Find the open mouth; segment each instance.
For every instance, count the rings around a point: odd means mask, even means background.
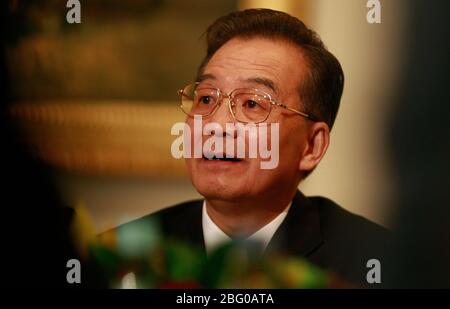
[[[243,160],[236,158],[230,158],[222,157],[224,158],[216,157],[214,154],[213,156],[209,158],[205,156],[203,156],[203,159],[210,161],[217,161],[234,162],[239,162]]]

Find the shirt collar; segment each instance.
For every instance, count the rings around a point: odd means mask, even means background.
[[[202,211],[202,220],[203,234],[205,245],[206,251],[208,254],[216,248],[232,240],[229,236],[220,229],[212,220],[208,214],[206,208],[206,203],[204,200]],[[287,206],[277,217],[247,238],[249,240],[260,242],[265,250],[273,236],[281,224],[284,220],[292,203],[291,201]]]

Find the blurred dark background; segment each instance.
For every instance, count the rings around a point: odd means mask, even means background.
[[[386,145],[392,159],[398,191],[398,197],[394,231],[398,241],[392,250],[393,254],[396,258],[392,273],[394,286],[421,288],[450,287],[450,124],[450,8],[450,3],[446,1],[429,2],[416,0],[411,2],[411,17],[408,23],[408,38],[405,68],[402,73],[402,81],[393,101],[395,108],[389,128]]]
[[[368,25],[365,21],[366,7],[359,1],[349,1],[342,5],[332,1],[254,1],[143,1],[91,1],[82,3],[82,24],[75,26],[65,23],[66,8],[61,1],[15,1],[2,1],[2,19],[4,26],[1,54],[1,104],[2,178],[1,191],[2,219],[2,264],[5,282],[12,286],[65,286],[66,262],[77,254],[70,232],[74,206],[85,205],[91,213],[96,232],[132,218],[185,199],[197,196],[186,178],[182,162],[170,158],[170,125],[184,118],[177,111],[176,89],[190,81],[203,54],[201,35],[209,23],[219,16],[238,8],[257,6],[268,6],[287,11],[309,21],[342,62],[347,75],[347,83],[341,110],[334,133],[334,143],[323,165],[305,186],[310,192],[332,197],[350,209],[391,227],[395,237],[395,244],[389,249],[395,262],[386,269],[386,278],[392,287],[450,287],[450,107],[449,103],[450,7],[449,1],[398,1],[395,5],[384,1],[382,25]]]

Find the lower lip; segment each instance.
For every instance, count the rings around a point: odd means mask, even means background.
[[[210,166],[214,166],[218,167],[219,166],[237,166],[242,164],[244,162],[242,161],[235,161],[217,160],[210,160],[202,158],[201,161]]]

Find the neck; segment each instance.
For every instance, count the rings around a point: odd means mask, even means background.
[[[296,192],[296,188],[292,194],[283,194],[274,198],[264,199],[253,199],[246,201],[227,201],[215,199],[206,199],[206,207],[208,215],[219,228],[230,237],[248,237],[276,218],[288,205],[292,200]]]

